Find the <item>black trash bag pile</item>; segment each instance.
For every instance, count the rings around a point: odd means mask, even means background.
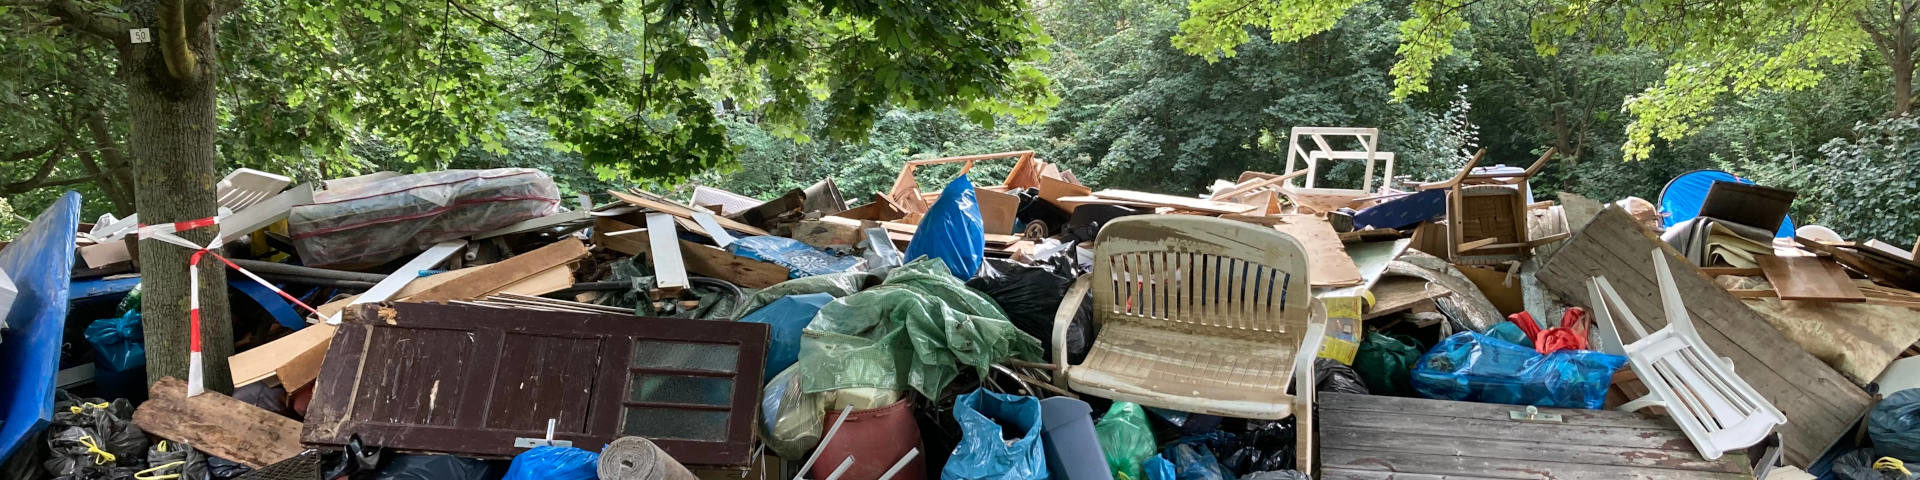
[[[1045,358],[1051,360],[1053,356],[1051,341],[1053,320],[1057,310],[1080,272],[1071,255],[1056,255],[1031,265],[997,259],[986,259],[978,275],[965,283],[968,287],[986,294],[1006,313],[1009,319],[1017,328],[1041,341]],[[1067,348],[1070,362],[1079,363],[1090,348],[1092,333],[1087,330],[1092,314],[1090,294],[1080,304],[1067,333]]]
[[[49,455],[42,465],[43,470],[57,480],[102,480],[130,478],[136,473],[147,468],[145,458],[149,443],[144,432],[131,422],[132,406],[125,399],[108,402],[96,398],[63,400],[56,403],[48,438]]]
[[[1367,387],[1353,368],[1332,359],[1317,356],[1314,361],[1316,384],[1316,391],[1331,392],[1366,395],[1370,393]]]
[[[1844,454],[1834,459],[1830,465],[1831,478],[1839,480],[1920,480],[1920,474],[1903,474],[1897,469],[1876,469],[1874,465],[1881,455],[1877,455],[1874,449],[1868,448],[1862,448]]]
[[[177,474],[171,480],[213,480],[206,455],[192,448],[190,444],[165,441],[154,443],[147,453],[147,468],[141,473],[140,478],[158,478]]]
[[[366,477],[370,480],[431,480],[500,478],[506,473],[503,467],[483,460],[447,455],[397,455],[376,473]]]
[[[1265,421],[1238,419],[1229,419],[1221,425],[1220,429],[1200,436],[1183,439],[1180,443],[1193,443],[1206,446],[1220,464],[1237,477],[1260,472],[1274,472],[1295,469],[1295,425],[1293,417],[1276,421]]]

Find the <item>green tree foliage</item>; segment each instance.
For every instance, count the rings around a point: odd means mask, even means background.
[[[1532,44],[1540,54],[1556,54],[1569,45],[1600,38],[1621,47],[1649,49],[1663,54],[1666,66],[1662,81],[1630,97],[1624,107],[1632,115],[1621,150],[1627,159],[1645,159],[1657,140],[1676,141],[1705,128],[1718,101],[1727,96],[1748,97],[1762,92],[1804,90],[1820,82],[1825,65],[1854,62],[1877,51],[1893,71],[1891,113],[1904,114],[1911,110],[1915,15],[1920,0],[1789,1],[1719,0],[1558,0],[1525,4],[1463,0],[1413,0],[1405,7],[1412,15],[1399,22],[1398,59],[1393,68],[1396,99],[1429,90],[1438,61],[1456,53],[1457,37],[1469,30],[1470,12],[1476,7],[1529,13]],[[1181,49],[1213,60],[1234,55],[1252,40],[1247,27],[1269,30],[1273,42],[1293,42],[1332,29],[1340,18],[1356,14],[1365,3],[1353,0],[1191,0],[1190,14],[1173,40]]]

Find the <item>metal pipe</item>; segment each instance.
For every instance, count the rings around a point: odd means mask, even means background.
[[[256,260],[240,259],[231,259],[235,264],[261,275],[272,274],[283,277],[303,277],[307,278],[341,280],[372,283],[377,283],[385,279],[387,275],[316,268]]]

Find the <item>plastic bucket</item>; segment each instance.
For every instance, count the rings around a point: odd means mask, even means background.
[[[1058,479],[1073,480],[1112,480],[1112,474],[1095,431],[1089,404],[1076,399],[1065,397],[1052,397],[1040,401],[1042,409],[1042,432],[1049,473]]]

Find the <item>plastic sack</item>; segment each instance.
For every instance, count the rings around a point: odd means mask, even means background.
[[[117,479],[128,477],[140,470],[147,468],[144,459],[149,443],[145,433],[130,420],[134,408],[125,400],[106,402],[96,398],[64,400],[55,404],[48,441],[49,457],[43,464],[43,468],[56,479],[65,480]]]
[[[1140,405],[1129,402],[1114,402],[1095,425],[1096,434],[1109,466],[1115,473],[1114,478],[1142,479],[1143,462],[1155,456],[1156,443],[1149,426],[1145,412]]]
[[[189,444],[172,442],[162,440],[154,444],[146,455],[147,468],[136,475],[137,479],[157,478],[172,475],[179,475],[169,480],[208,480],[212,478],[205,454],[193,449]]]
[[[494,478],[501,474],[488,462],[481,460],[448,455],[396,455],[388,464],[369,476],[370,480],[474,480]]]
[[[1354,368],[1325,357],[1316,357],[1314,365],[1317,382],[1316,391],[1321,391],[1367,395],[1371,393]]]
[[[1829,478],[1837,480],[1913,480],[1920,479],[1920,474],[1902,474],[1899,470],[1890,468],[1883,470],[1875,468],[1875,463],[1882,457],[1876,454],[1875,450],[1870,448],[1861,448],[1838,456],[1830,462],[1828,475],[1820,478]]]
[[[542,446],[533,448],[514,457],[508,470],[502,480],[597,480],[597,471],[598,453],[573,447]]]
[[[1168,448],[1165,454],[1176,467],[1178,480],[1233,480],[1235,476],[1218,462],[1212,453],[1206,448],[1195,444],[1181,443]]]
[[[825,304],[805,330],[798,364],[803,390],[810,393],[846,388],[913,389],[930,398],[940,398],[943,390],[958,374],[961,366],[970,366],[982,377],[993,363],[1009,358],[1039,361],[1039,341],[1015,328],[990,299],[962,285],[939,260],[921,259],[894,269],[881,285]]]
[[[820,293],[786,296],[739,320],[743,322],[769,324],[770,334],[763,381],[771,381],[773,377],[797,362],[801,343],[802,332],[822,306],[834,300],[833,296]]]
[[[1495,325],[1486,332],[1486,335],[1518,345],[1532,348],[1533,344],[1526,333],[1519,325],[1509,322],[1504,322]]]
[[[1177,470],[1174,464],[1161,455],[1155,454],[1149,458],[1142,465],[1146,480],[1177,480]],[[1121,479],[1126,478],[1117,476],[1116,479]]]
[[[1371,393],[1378,395],[1410,396],[1413,391],[1410,381],[1410,373],[1421,354],[1418,341],[1403,335],[1384,335],[1378,332],[1369,332],[1359,347],[1352,366]]]
[[[447,170],[350,183],[314,193],[312,203],[293,207],[286,222],[299,258],[309,266],[381,264],[423,250],[437,242],[470,236],[554,213],[559,201],[559,190],[545,173],[524,167],[484,170]]]
[[[1626,357],[1585,350],[1562,350],[1544,356],[1529,348],[1474,332],[1461,332],[1445,339],[1419,359],[1412,375],[1412,386],[1424,397],[1437,399],[1568,408],[1600,409],[1614,373],[1628,361]]]
[[[946,185],[941,195],[930,207],[921,220],[905,252],[905,257],[910,261],[925,257],[936,258],[945,263],[951,274],[962,280],[971,279],[978,272],[984,257],[984,227],[973,184],[964,173]]]
[[[144,335],[141,320],[141,315],[136,309],[118,317],[97,320],[88,325],[83,334],[94,350],[96,362],[104,363],[100,366],[116,371],[126,371],[145,366]]]
[[[1906,389],[1894,393],[1874,406],[1868,418],[1868,432],[1877,454],[1893,457],[1909,463],[1920,463],[1920,389]]]
[[[956,397],[953,415],[963,429],[962,439],[942,470],[941,480],[984,479],[1020,479],[1043,480],[1051,478],[1046,466],[1042,435],[1042,415],[1039,400],[1033,397],[1001,394],[981,389]]]
[[[1239,480],[1312,480],[1311,477],[1301,472],[1293,470],[1282,470],[1278,471],[1254,472],[1241,476]]]
[[[1224,419],[1218,416],[1151,407],[1145,408],[1152,418],[1157,418],[1174,427],[1176,434],[1183,437],[1201,435],[1217,430]]]
[[[1038,339],[1043,339],[1042,345],[1044,358],[1053,358],[1050,341],[1054,316],[1079,273],[1070,256],[1055,255],[1036,265],[1027,265],[1005,260],[993,259],[986,260],[978,274],[966,282],[967,286],[986,294],[1004,310],[1011,322],[1022,331]],[[1067,347],[1070,361],[1078,362],[1087,353],[1091,340],[1087,327],[1092,315],[1091,301],[1082,301],[1067,333]]]
[[[748,236],[737,240],[728,245],[728,250],[733,254],[752,259],[774,263],[790,269],[790,277],[795,278],[846,272],[851,270],[861,263],[859,258],[840,256],[820,250],[792,238],[772,236]]]
[[[824,422],[824,411],[823,394],[808,394],[801,391],[798,368],[787,368],[776,375],[764,388],[760,416],[763,440],[779,457],[792,460],[804,458],[820,441]]]
[[[777,300],[788,296],[813,293],[825,293],[835,298],[844,297],[877,285],[882,282],[882,277],[862,272],[846,272],[790,280],[756,291],[737,306],[731,318],[744,318],[751,313]]]

